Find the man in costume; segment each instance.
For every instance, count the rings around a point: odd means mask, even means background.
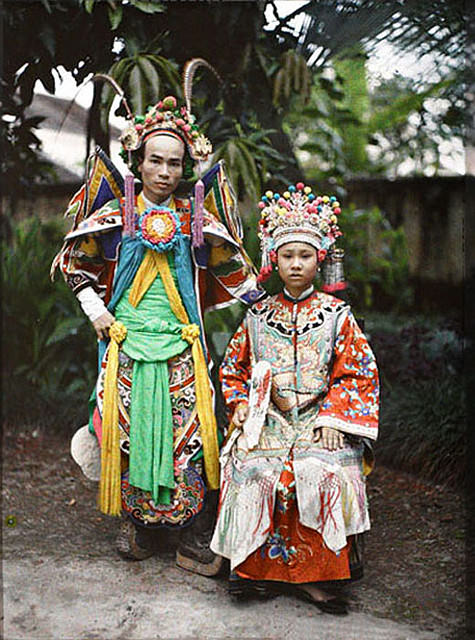
[[[343,287],[340,252],[335,254],[334,242],[341,233],[336,222],[341,209],[335,197],[317,196],[301,182],[281,195],[267,192],[258,205],[261,209],[260,232],[263,257],[262,278],[269,275],[275,262],[284,287],[282,292],[253,304],[228,346],[220,371],[224,398],[230,413],[232,430],[222,450],[222,469],[219,514],[211,546],[213,551],[231,560],[230,594],[263,596],[270,591],[293,592],[331,614],[347,613],[347,604],[343,598],[322,588],[322,582],[340,584],[362,572],[358,558],[362,533],[370,527],[364,480],[371,467],[370,443],[378,436],[378,372],[372,351],[346,303],[327,293],[315,291],[313,283],[321,264],[327,271],[323,289],[332,292]]]
[[[76,221],[52,267],[59,267],[93,325],[99,340],[99,375],[91,403],[90,422],[86,431],[100,446],[99,509],[109,515],[124,515],[116,547],[124,558],[141,559],[151,556],[160,528],[175,528],[181,532],[176,562],[186,569],[213,576],[222,562],[208,548],[214,520],[212,498],[219,486],[218,434],[213,405],[213,391],[208,370],[209,359],[203,325],[203,311],[238,300],[249,303],[262,296],[251,263],[243,247],[234,194],[226,179],[223,163],[214,167],[195,187],[195,199],[179,198],[174,194],[182,177],[191,177],[194,162],[204,160],[212,150],[187,107],[178,107],[176,99],[170,96],[147,109],[146,115],[133,117],[121,139],[124,155],[143,188],[136,197],[129,175],[125,182],[125,197],[121,197],[121,177],[102,154],[98,157],[85,187],[71,202]],[[104,185],[120,196],[97,208],[91,201],[98,198]]]

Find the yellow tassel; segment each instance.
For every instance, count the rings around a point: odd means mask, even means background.
[[[363,455],[363,476],[367,476],[373,471],[374,467],[374,455],[370,454],[372,455],[367,456],[367,455]],[[365,449],[365,454],[366,454],[366,450]]]
[[[103,514],[121,516],[121,461],[118,420],[119,422],[117,380],[119,344],[126,338],[127,328],[120,322],[114,322],[109,331],[111,340],[109,345],[108,358],[105,374],[102,426],[101,461],[101,474],[99,488],[98,505]]]
[[[205,359],[201,343],[198,338],[192,345],[192,353],[195,371],[195,386],[197,409],[197,413],[199,418],[202,438],[205,467],[209,489],[219,489],[219,449],[217,437],[217,426],[215,418],[209,381],[207,365]]]

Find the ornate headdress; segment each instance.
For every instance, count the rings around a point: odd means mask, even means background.
[[[317,250],[318,262],[322,264],[323,274],[323,290],[329,292],[344,289],[346,285],[343,275],[343,250],[334,248],[335,242],[342,234],[338,226],[338,216],[341,212],[340,204],[335,196],[315,195],[310,187],[300,182],[291,186],[281,195],[268,190],[258,204],[261,214],[259,225],[259,235],[261,242],[262,259],[259,280],[264,282],[272,273],[272,265],[276,260],[276,251],[283,245],[290,242],[303,242],[311,245]]]
[[[177,136],[183,141],[190,156],[195,161],[205,160],[212,151],[212,145],[199,129],[195,116],[191,114],[186,106],[177,107],[177,98],[169,96],[154,105],[148,107],[145,114],[135,116],[120,137],[125,158],[127,159],[128,152],[136,151],[155,133],[166,132]]]
[[[137,167],[139,160],[137,152],[147,140],[154,135],[163,133],[178,138],[184,142],[186,151],[184,172],[185,177],[191,177],[193,161],[198,163],[199,179],[194,188],[195,198],[194,206],[193,245],[198,246],[203,243],[203,212],[204,186],[201,180],[201,161],[205,161],[212,152],[212,145],[199,129],[195,116],[191,114],[191,102],[193,77],[200,65],[210,69],[221,83],[220,74],[207,62],[199,57],[186,62],[183,73],[183,89],[186,106],[179,106],[175,96],[168,96],[154,105],[148,107],[144,115],[134,115],[128,105],[123,91],[113,78],[104,74],[96,74],[92,79],[101,79],[109,82],[121,98],[126,110],[129,123],[120,137],[122,145],[121,153],[131,172],[125,179],[125,213],[124,230],[127,235],[134,232],[133,212],[134,189],[134,175],[137,176]],[[187,153],[192,162],[186,162]]]

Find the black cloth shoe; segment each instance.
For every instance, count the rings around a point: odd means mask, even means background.
[[[229,595],[239,600],[256,599],[270,599],[278,596],[279,595],[268,582],[242,578],[233,572],[229,575],[228,588]]]
[[[224,563],[224,558],[213,553],[209,547],[213,533],[217,510],[219,491],[208,492],[204,507],[200,514],[196,517],[192,524],[181,532],[179,544],[176,555],[176,564],[180,567],[192,572],[209,577],[217,575],[223,567]]]
[[[343,597],[335,596],[331,596],[326,600],[317,600],[309,593],[301,588],[297,585],[292,585],[291,593],[301,600],[310,603],[314,605],[323,612],[335,615],[345,615],[349,613],[348,602]]]

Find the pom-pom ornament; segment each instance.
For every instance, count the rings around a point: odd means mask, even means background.
[[[181,223],[178,216],[175,211],[166,207],[158,207],[146,209],[139,219],[139,224],[137,232],[137,236],[145,246],[156,251],[163,252],[168,251],[173,248],[179,238]]]
[[[304,242],[311,245],[317,249],[319,262],[323,262],[330,253],[337,238],[342,235],[337,223],[337,215],[341,212],[340,204],[335,196],[319,195],[312,193],[312,188],[300,182],[295,185],[289,185],[282,195],[267,190],[258,204],[261,215],[259,223],[259,235],[261,243],[262,263],[258,278],[259,282],[263,282],[269,278],[272,272],[272,265],[276,260],[276,251],[284,244],[291,242]]]

